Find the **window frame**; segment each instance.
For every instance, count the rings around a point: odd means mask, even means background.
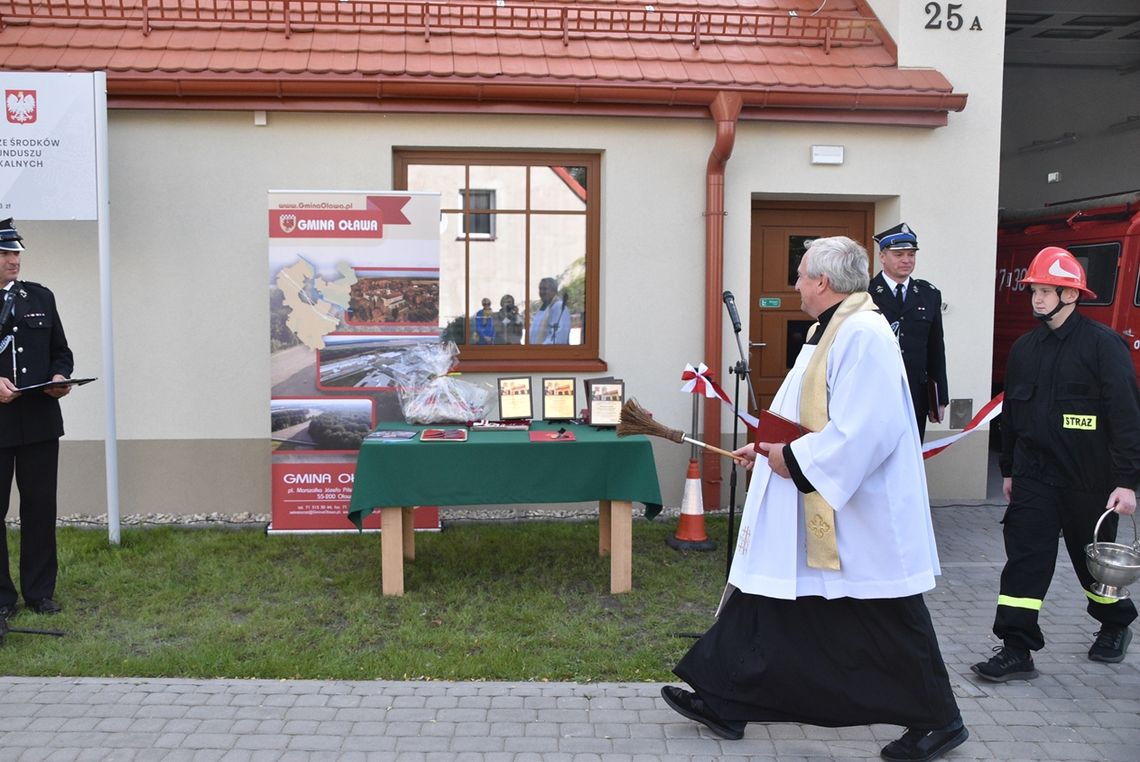
[[[492,209],[489,214],[525,215],[527,230],[534,215],[572,215],[585,217],[586,254],[584,295],[585,303],[582,343],[578,345],[473,345],[466,341],[460,346],[458,370],[470,372],[491,371],[568,371],[591,372],[608,369],[600,354],[600,325],[602,314],[600,295],[601,152],[501,150],[465,148],[393,148],[393,190],[408,190],[409,167],[417,165],[458,166],[464,168],[465,186],[460,192],[462,209],[441,208],[441,213],[466,215],[475,210],[468,208],[469,192],[482,189],[470,187],[470,168],[476,166],[560,167],[586,166],[589,189],[585,201],[585,212],[561,210],[533,209],[528,189],[525,209]],[[469,319],[479,305],[471,305],[471,247],[495,238],[477,233],[455,238],[464,241],[464,313]],[[528,234],[525,255],[524,283],[532,283],[530,239]],[[521,305],[527,305],[538,296],[528,291],[515,301]],[[432,191],[417,187],[416,191]]]

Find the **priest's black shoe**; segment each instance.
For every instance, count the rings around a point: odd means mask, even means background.
[[[714,733],[722,738],[730,740],[737,740],[742,739],[747,722],[742,721],[734,721],[724,720],[717,716],[709,706],[694,692],[687,691],[673,686],[664,686],[661,691],[662,697],[671,708],[683,716],[706,726]]]
[[[0,620],[6,620],[14,617],[17,613],[17,606],[13,604],[11,605],[4,605],[0,606]]]
[[[59,604],[50,598],[43,598],[39,599],[26,601],[26,606],[29,610],[39,614],[52,615],[60,613],[63,609]]]
[[[963,743],[969,736],[968,730],[959,718],[943,728],[934,730],[908,729],[900,738],[890,743],[881,750],[881,758],[890,762],[927,762],[938,758],[947,752]]]
[[[979,677],[992,682],[1004,682],[1014,679],[1023,679],[1028,680],[1036,678],[1039,674],[1035,668],[1033,660],[1028,650],[1018,649],[1003,645],[994,648],[995,655],[987,661],[974,664],[971,668]]]

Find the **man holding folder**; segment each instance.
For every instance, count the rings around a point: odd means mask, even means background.
[[[947,372],[943,327],[941,291],[929,282],[912,276],[919,250],[916,233],[904,222],[873,236],[880,248],[881,272],[870,281],[869,291],[877,306],[897,336],[907,373],[920,441],[924,435],[926,422],[938,423],[942,420],[948,403]]]
[[[673,670],[695,690],[665,686],[661,692],[669,707],[727,739],[742,738],[748,722],[799,722],[831,727],[885,723],[907,727],[905,734],[881,749],[883,759],[910,762],[933,760],[962,743],[969,735],[961,719],[922,593],[932,588],[939,571],[924,470],[907,379],[895,338],[867,292],[869,264],[865,249],[847,237],[814,240],[800,263],[796,284],[803,310],[818,321],[772,402],[772,411],[808,429],[788,444],[765,441],[736,450],[753,472],[727,586],[716,621]]]
[[[27,390],[29,386],[68,379],[73,369],[73,360],[51,291],[40,284],[19,280],[22,239],[9,219],[0,221],[0,522],[7,516],[13,475],[20,495],[20,587],[26,607],[35,613],[54,614],[62,610],[54,599],[58,565],[55,534],[59,438],[64,434],[59,399],[70,391],[68,384]],[[0,618],[7,619],[16,613],[17,591],[10,574],[7,543],[0,540]]]

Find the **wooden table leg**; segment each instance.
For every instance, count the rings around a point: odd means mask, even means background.
[[[414,516],[415,508],[402,508],[402,530],[403,556],[405,560],[415,560],[415,525]]]
[[[611,564],[611,594],[627,593],[632,587],[632,501],[612,501],[612,506],[610,519],[612,547]]]
[[[599,503],[599,541],[598,552],[599,556],[606,556],[610,554],[611,548],[611,501],[602,499]]]
[[[403,539],[404,509],[397,507],[385,507],[381,509],[382,594],[386,596],[402,596],[404,592],[404,571],[403,567],[404,557]]]

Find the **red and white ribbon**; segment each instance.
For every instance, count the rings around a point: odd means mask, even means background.
[[[983,424],[988,423],[1002,412],[1004,393],[1000,393],[981,409],[962,431],[956,434],[923,444],[922,450],[924,459],[931,458],[962,438],[971,433]]]
[[[733,405],[725,391],[712,379],[710,370],[704,363],[700,363],[696,369],[690,364],[686,365],[681,377],[684,383],[680,390],[685,393],[699,394],[709,399],[719,399],[731,410]],[[737,412],[738,417],[748,426],[753,429],[758,427],[759,422],[757,418],[742,410]]]
[[[999,415],[1002,411],[1003,393],[999,393],[981,409],[961,432],[927,443],[922,446],[923,459],[928,459],[939,453]],[[685,393],[699,394],[709,399],[718,399],[731,410],[733,406],[726,392],[711,378],[711,372],[703,362],[695,368],[690,364],[686,365],[681,377],[684,383],[680,390]],[[744,411],[738,411],[738,417],[751,429],[758,429],[759,422],[757,418]]]

